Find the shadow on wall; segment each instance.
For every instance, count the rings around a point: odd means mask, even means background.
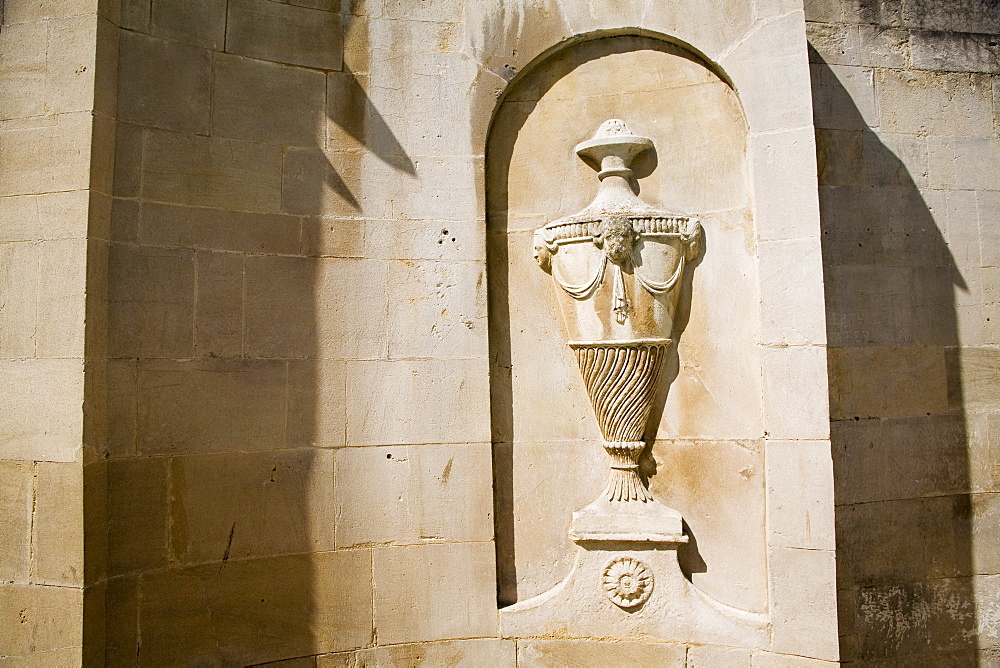
[[[109,265],[109,348],[108,575],[105,604],[105,663],[112,665],[247,665],[365,646],[372,638],[371,550],[335,550],[333,449],[344,445],[343,393],[349,360],[366,356],[367,333],[385,324],[355,321],[370,312],[357,306],[365,290],[380,289],[364,283],[364,227],[358,190],[362,152],[374,153],[394,170],[413,175],[414,166],[352,72],[339,70],[340,53],[299,68],[245,55],[255,47],[225,34],[213,50],[145,34],[155,28],[133,26],[121,31],[115,183]],[[194,64],[167,81],[152,73],[171,64],[175,51]],[[327,127],[355,139],[349,151],[326,145]],[[294,44],[282,44],[284,63],[305,59]],[[344,94],[327,96],[327,80]]]
[[[837,570],[842,660],[846,662],[916,661],[944,665],[975,665],[977,648],[966,426],[958,357],[959,336],[954,291],[967,289],[943,236],[909,171],[866,122],[832,69],[810,48],[818,155],[822,240],[829,349],[829,383],[836,512]]]

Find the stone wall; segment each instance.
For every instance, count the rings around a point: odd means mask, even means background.
[[[101,395],[104,351],[104,292],[99,286],[106,284],[106,244],[110,205],[113,98],[113,46],[105,40],[111,27],[96,1],[61,2],[6,0],[0,29],[0,315],[0,377],[5,393],[0,405],[0,657],[49,665],[64,665],[99,660],[102,644],[99,621],[103,615],[104,523],[104,470],[100,455],[104,417]]]
[[[1000,21],[996,3],[946,0],[925,3],[911,0],[845,2],[818,0],[807,3],[819,164],[830,369],[830,390],[837,510],[838,578],[842,657],[846,662],[919,661],[937,664],[991,664],[1000,658],[997,611],[1000,600],[997,522],[1000,505],[998,481],[998,345],[1000,336],[997,202],[1000,177],[997,37]]]

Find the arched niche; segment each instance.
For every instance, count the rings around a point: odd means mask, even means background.
[[[487,139],[486,172],[492,427],[495,454],[497,543],[500,603],[506,604],[542,593],[560,581],[572,565],[572,543],[567,535],[572,511],[591,501],[604,485],[606,469],[598,428],[566,340],[551,279],[532,259],[532,233],[547,222],[581,209],[593,198],[598,183],[595,172],[572,151],[608,118],[623,118],[636,133],[652,138],[656,148],[635,161],[636,189],[653,206],[699,217],[705,229],[705,250],[685,279],[673,338],[679,342],[665,368],[670,388],[657,403],[648,437],[655,441],[642,464],[656,496],[685,516],[693,542],[680,556],[691,581],[718,600],[745,610],[764,611],[767,598],[765,503],[757,269],[752,199],[748,184],[747,125],[738,96],[718,69],[683,46],[650,36],[618,35],[579,41],[539,59],[513,81],[498,107]]]

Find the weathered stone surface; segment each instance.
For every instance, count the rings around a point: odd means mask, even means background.
[[[36,476],[32,536],[35,551],[33,581],[40,584],[81,587],[84,583],[84,492],[82,467],[76,462],[39,462],[35,471]]]
[[[516,664],[516,647],[514,641],[495,639],[467,639],[455,641],[442,641],[427,643],[404,644],[366,649],[351,653],[342,653],[317,656],[314,663],[317,668],[330,668],[367,666],[386,667],[401,665],[412,666],[435,666],[444,665],[465,668],[475,668],[481,666],[512,666]]]
[[[194,350],[197,355],[212,357],[237,357],[243,354],[243,332],[244,310],[243,292],[244,284],[244,258],[236,254],[199,251],[195,258],[195,279]]]
[[[41,115],[45,111],[47,65],[46,61],[47,23],[41,22],[33,22],[16,25],[4,25],[4,40],[2,45],[3,63],[0,67],[0,119],[5,120]]]
[[[836,619],[836,579],[835,552],[826,550],[771,548],[768,557],[770,580],[773,629],[771,647],[773,651],[835,662],[839,657],[838,631],[832,621]]]
[[[880,115],[884,129],[893,132],[923,132],[936,135],[960,135],[978,137],[987,137],[993,135],[992,100],[992,89],[985,75],[977,74],[945,73],[902,70],[880,69],[876,76]]]
[[[834,524],[834,478],[830,443],[826,441],[769,441],[765,444],[768,543],[772,545],[834,551],[836,547]],[[803,488],[811,490],[808,500],[798,491]]]
[[[183,361],[141,361],[138,370],[138,451],[143,455],[270,449],[284,442],[287,372],[285,362],[266,360],[224,360],[202,359]]]
[[[141,661],[150,665],[206,662],[248,665],[286,658],[365,647],[372,639],[371,595],[371,554],[368,549],[230,561],[221,569],[215,564],[175,570],[159,571],[142,578],[139,621],[142,632]]]
[[[948,410],[948,386],[944,350],[937,347],[861,347],[831,348],[829,352],[830,376],[831,380],[830,411],[831,419],[882,418],[939,414]]]
[[[765,347],[762,352],[764,399],[764,423],[769,436],[778,439],[795,438],[824,439],[829,437],[829,414],[826,380],[827,376],[826,359],[826,349],[819,346],[783,347]]]
[[[694,584],[716,600],[740,609],[763,612],[767,605],[767,580],[765,516],[765,449],[762,441],[719,442],[687,440],[657,441],[653,445],[650,459],[642,461],[650,472],[650,487],[657,499],[681,512],[692,542],[678,550],[678,558]],[[744,547],[736,554],[731,548],[735,543]]]
[[[375,548],[374,552],[375,624],[380,641],[389,644],[467,637],[496,636],[498,619],[495,605],[494,550],[492,543],[483,542]]]
[[[119,67],[121,74],[118,93],[118,117],[123,121],[141,125],[199,134],[208,134],[210,127],[210,98],[212,71],[212,57],[210,51],[183,43],[126,31],[122,36]],[[149,156],[156,160],[159,156]]]
[[[485,400],[488,395],[488,377],[485,359],[357,361],[347,363],[347,445],[375,445],[437,443],[489,443],[489,413]]]
[[[345,446],[346,432],[346,363],[339,360],[291,360],[288,364],[288,416],[286,428],[286,439],[289,447],[306,447],[335,448]]]
[[[25,242],[0,244],[0,288],[5,296],[4,307],[0,312],[0,356],[11,358],[35,357],[35,337],[37,322],[37,291],[35,283],[38,272],[38,248],[36,244]]]
[[[88,244],[82,239],[42,241],[37,247],[38,253],[37,323],[34,331],[35,353],[36,357],[84,357],[84,330],[86,306],[85,299]]]
[[[543,667],[599,665],[620,667],[638,665],[652,665],[668,667],[682,667],[686,665],[686,646],[682,644],[674,644],[627,642],[604,642],[593,640],[523,640],[518,642],[517,653],[517,666]]]
[[[12,583],[27,584],[29,575],[31,539],[31,527],[34,498],[33,465],[29,462],[2,461],[0,465],[0,580]]]
[[[212,122],[213,135],[287,146],[318,146],[323,144],[322,118],[326,93],[326,78],[322,73],[299,67],[290,67],[237,56],[220,55],[215,58],[214,72],[215,82],[212,101],[214,112]]]
[[[83,624],[83,590],[78,588],[37,585],[22,585],[0,584],[0,625],[5,631],[0,637],[0,655],[30,665],[80,665],[81,659],[81,644]]]
[[[207,2],[189,3],[182,0],[157,0],[152,6],[150,17],[150,31],[153,35],[187,42],[218,51],[223,50],[226,28],[226,2],[222,0],[208,0]]]
[[[751,666],[751,651],[747,649],[703,645],[688,647],[687,658],[687,665],[693,668],[713,668],[717,666]]]
[[[138,239],[142,244],[256,253],[296,254],[299,246],[299,222],[296,217],[270,213],[249,213],[230,210],[168,205],[151,202],[143,202],[141,210],[141,217],[138,227]]]
[[[390,297],[388,316],[388,355],[392,358],[425,357],[484,357],[486,353],[486,278],[483,263],[470,263],[396,261],[389,264],[388,285],[399,286]]]
[[[473,445],[424,445],[348,448],[337,450],[335,484],[338,547],[377,543],[488,541],[492,536],[493,499],[486,491],[490,486],[490,453],[487,444]]]
[[[83,434],[83,360],[63,359],[31,360],[0,360],[0,380],[5,387],[16,387],[21,391],[8,393],[7,399],[0,403],[0,458],[10,460],[71,462],[80,460]]]
[[[168,489],[169,462],[164,458],[131,458],[108,461],[108,571],[112,577],[124,573],[162,568],[168,564]]]
[[[110,336],[109,349],[112,356],[189,357],[193,350],[194,271],[194,253],[189,250],[119,244],[112,244],[110,248],[109,303]]]
[[[171,460],[170,478],[171,482],[170,500],[171,561],[182,564],[212,562],[224,564],[230,559],[256,558],[274,555],[321,552],[333,549],[335,516],[310,512],[310,508],[332,508],[334,491],[333,454],[327,450],[283,450],[274,452],[224,453],[176,457]]]
[[[228,17],[226,35],[226,51],[261,59],[327,70],[339,70],[341,62],[341,34],[340,15],[336,13],[277,3],[254,0],[239,0],[228,4]]]
[[[47,117],[39,117],[21,126],[9,129],[0,128],[0,159],[5,167],[0,173],[0,196],[22,194],[34,194],[87,188],[89,181],[90,155],[90,141],[93,118],[90,113],[70,113]]]
[[[255,212],[277,212],[280,206],[282,156],[279,147],[220,138],[212,138],[155,130],[148,130],[143,158],[142,193],[148,199],[171,203]]]

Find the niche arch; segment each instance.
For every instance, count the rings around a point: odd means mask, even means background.
[[[494,444],[495,504],[499,604],[504,605],[542,593],[559,582],[572,565],[573,546],[568,536],[571,514],[602,490],[606,469],[599,431],[566,339],[550,278],[532,260],[532,233],[547,222],[585,207],[596,191],[595,171],[576,156],[572,147],[591,136],[607,118],[623,118],[637,134],[653,138],[656,148],[635,160],[635,186],[646,203],[702,219],[706,250],[684,280],[673,339],[679,340],[665,366],[668,390],[655,402],[643,471],[657,497],[684,515],[693,543],[680,554],[683,568],[694,584],[719,601],[741,609],[763,613],[767,606],[764,457],[754,214],[747,163],[748,126],[739,98],[726,74],[691,47],[655,34],[613,32],[592,33],[544,52],[511,81],[496,108],[486,142],[487,269],[489,293],[492,440]]]

